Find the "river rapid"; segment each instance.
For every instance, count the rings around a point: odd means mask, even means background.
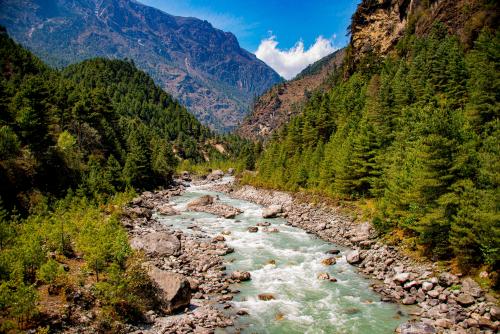
[[[286,225],[286,220],[281,218],[262,219],[262,206],[250,202],[230,198],[226,194],[210,191],[202,185],[188,187],[183,195],[171,199],[175,209],[180,211],[181,215],[156,217],[164,224],[170,225],[187,233],[200,233],[214,237],[223,234],[228,245],[234,248],[235,252],[225,256],[227,273],[235,271],[247,271],[251,273],[251,281],[235,284],[232,288],[240,291],[232,302],[234,309],[247,311],[249,315],[240,317],[236,325],[245,333],[368,333],[372,334],[392,333],[399,324],[407,320],[406,307],[396,304],[380,302],[380,297],[369,288],[371,281],[360,275],[355,268],[346,262],[345,255],[347,250],[322,240],[300,229]],[[207,213],[187,211],[185,204],[203,195],[219,196],[221,202],[240,209],[244,212],[233,219],[220,218]],[[270,228],[276,228],[280,231],[276,233],[263,232],[263,227],[256,233],[250,233],[247,228],[263,221],[271,223]],[[325,253],[332,249],[340,249],[336,264],[327,266],[320,261],[333,256]],[[321,273],[327,273],[338,281],[321,280],[316,276]],[[258,295],[263,293],[272,294],[275,299],[266,301],[258,299]]]

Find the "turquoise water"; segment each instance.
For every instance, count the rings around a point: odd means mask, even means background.
[[[261,217],[262,207],[246,201],[231,199],[224,194],[207,191],[203,186],[189,187],[184,195],[172,199],[178,209],[182,211],[181,215],[170,217],[159,217],[163,222],[189,233],[201,233],[187,228],[195,224],[208,235],[215,236],[225,231],[232,233],[225,236],[227,244],[235,249],[235,252],[226,256],[227,273],[237,270],[250,272],[253,280],[232,286],[242,292],[235,296],[233,307],[248,311],[249,315],[240,317],[237,325],[243,328],[242,333],[359,333],[366,334],[393,333],[398,324],[406,320],[405,308],[399,305],[380,302],[380,297],[369,288],[370,281],[362,277],[345,259],[346,250],[324,241],[297,228],[285,225],[286,221],[280,218],[272,219],[264,219],[280,230],[280,233],[264,233],[261,226],[258,233],[248,233],[247,228],[263,221]],[[186,203],[205,194],[218,195],[222,202],[241,209],[243,213],[234,219],[222,219],[209,214],[185,211]],[[321,265],[321,260],[331,256],[324,253],[333,248],[341,249],[336,265],[330,266]],[[335,282],[320,280],[316,276],[324,271],[339,281]],[[275,300],[263,301],[258,299],[259,293],[272,293]]]

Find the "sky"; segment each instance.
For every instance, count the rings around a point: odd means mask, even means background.
[[[138,0],[145,4],[162,10],[173,15],[195,17],[206,20],[215,27],[235,34],[242,47],[255,54],[286,79],[291,79],[308,65],[348,44],[347,30],[351,16],[360,0]]]

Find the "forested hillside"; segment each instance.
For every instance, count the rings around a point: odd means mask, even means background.
[[[292,190],[309,189],[343,199],[374,199],[376,206],[373,223],[381,232],[398,236],[414,250],[419,249],[434,259],[449,259],[455,257],[464,270],[485,264],[494,270],[499,270],[500,242],[499,188],[500,176],[500,125],[499,121],[500,91],[500,33],[496,29],[484,28],[469,49],[442,24],[435,23],[429,33],[424,36],[417,36],[410,26],[391,54],[383,58],[369,53],[352,72],[337,71],[335,78],[336,86],[325,94],[319,93],[310,98],[301,115],[293,119],[267,146],[258,164],[257,179],[247,181],[270,187]]]
[[[135,68],[131,61],[96,59],[73,65],[61,71],[53,70],[11,40],[3,28],[0,34],[0,331],[16,333],[20,330],[51,324],[50,330],[60,329],[65,315],[68,322],[76,303],[85,303],[84,309],[96,308],[98,316],[92,323],[102,332],[116,332],[123,321],[143,321],[143,313],[154,308],[155,299],[140,259],[129,247],[127,234],[119,222],[122,206],[134,196],[135,190],[150,189],[167,186],[171,183],[174,170],[180,162],[196,163],[239,156],[248,153],[253,146],[233,136],[216,137],[207,127],[203,126],[177,102],[155,85],[150,77]]]
[[[196,163],[222,155],[208,143],[218,141],[209,129],[203,126],[177,102],[154,84],[152,79],[128,61],[97,59],[70,66],[61,72],[50,69],[27,51],[16,45],[3,30],[1,37],[0,64],[2,71],[0,129],[1,142],[0,175],[1,183],[0,196],[7,209],[15,205],[22,210],[28,210],[36,193],[62,195],[69,188],[78,189],[85,195],[111,194],[128,186],[144,189],[167,184],[179,159],[188,159]],[[239,148],[226,140],[226,152]]]

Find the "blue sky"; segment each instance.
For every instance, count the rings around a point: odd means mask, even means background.
[[[243,48],[255,53],[261,59],[276,70],[287,79],[291,78],[304,67],[322,57],[347,44],[346,29],[350,22],[350,18],[360,0],[185,0],[138,0],[147,5],[158,8],[170,14],[182,16],[191,16],[207,20],[215,27],[235,34]]]

